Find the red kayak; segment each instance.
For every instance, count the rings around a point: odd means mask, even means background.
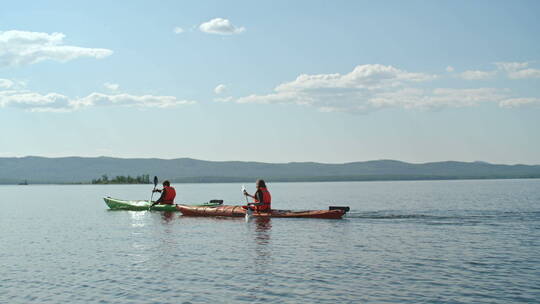
[[[311,218],[334,219],[341,219],[346,212],[349,211],[349,207],[329,207],[329,210],[312,210],[302,211],[280,210],[276,210],[274,209],[269,212],[253,212],[252,217],[269,217],[292,218]],[[208,216],[231,217],[244,217],[247,211],[241,207],[243,206],[230,206],[224,205],[212,207],[177,205],[176,208],[185,216]]]

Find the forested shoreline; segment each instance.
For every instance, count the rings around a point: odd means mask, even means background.
[[[150,184],[150,178],[148,174],[144,174],[139,176],[133,177],[129,176],[116,176],[111,179],[109,179],[108,175],[104,174],[99,178],[91,180],[91,184]]]

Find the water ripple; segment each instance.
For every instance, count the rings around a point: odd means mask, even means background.
[[[99,197],[113,193],[126,198],[142,197],[149,190],[139,186],[28,186],[23,196],[15,186],[2,193],[9,202],[22,197],[27,200],[16,206],[8,203],[0,214],[0,303],[269,303],[535,303],[540,297],[540,181],[476,181],[353,183],[300,183],[271,185],[277,208],[326,209],[330,201],[340,201],[352,208],[345,220],[274,219],[246,221],[242,219],[207,218],[190,218],[156,212],[107,212]],[[220,197],[229,190],[230,184],[182,185],[177,187],[186,200],[203,201],[208,197]],[[237,194],[231,194],[225,201],[237,200]]]

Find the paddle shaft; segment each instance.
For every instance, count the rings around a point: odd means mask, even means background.
[[[252,210],[250,208],[248,198],[247,192],[245,192],[245,187],[241,187],[243,188],[243,194],[245,195],[246,201],[246,216],[245,214],[246,220],[247,220],[251,214],[252,212]]]
[[[153,196],[154,194],[154,190],[156,189],[155,185],[152,191],[150,202],[151,205],[152,203]]]
[[[152,201],[155,189],[156,189],[158,183],[158,179],[157,176],[154,176],[154,181],[153,179],[154,185],[154,187],[152,191],[151,197],[149,202],[150,204],[148,209],[150,210],[150,209],[153,205]]]

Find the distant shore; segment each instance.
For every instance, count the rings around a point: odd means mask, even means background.
[[[394,176],[364,176],[342,177],[315,177],[293,178],[266,178],[266,181],[270,183],[274,182],[285,183],[308,182],[360,182],[383,181],[417,181],[472,180],[492,180],[515,179],[539,179],[540,175],[532,175],[530,176],[443,176],[402,176],[398,177]],[[248,183],[256,181],[257,177],[241,178],[233,177],[229,178],[217,177],[194,177],[190,178],[184,178],[170,179],[172,183],[181,184],[186,183],[198,183],[202,184],[223,183]],[[90,182],[60,182],[34,181],[28,180],[28,185],[151,185],[148,183],[119,183],[119,182],[104,184],[98,184]],[[0,185],[21,185],[20,182],[12,181],[0,181]]]
[[[472,162],[447,161],[415,164],[394,160],[378,160],[336,164],[305,162],[271,163],[236,161],[206,161],[188,158],[168,159],[126,159],[106,157],[86,158],[82,157],[47,158],[41,157],[25,157],[21,158],[0,158],[0,184],[19,184],[26,180],[30,184],[148,184],[153,176],[157,176],[160,181],[167,179],[174,183],[247,183],[262,178],[269,182],[312,182],[369,181],[432,180],[494,179],[540,178],[540,165],[528,165],[518,164],[514,165],[494,164],[478,161]]]

